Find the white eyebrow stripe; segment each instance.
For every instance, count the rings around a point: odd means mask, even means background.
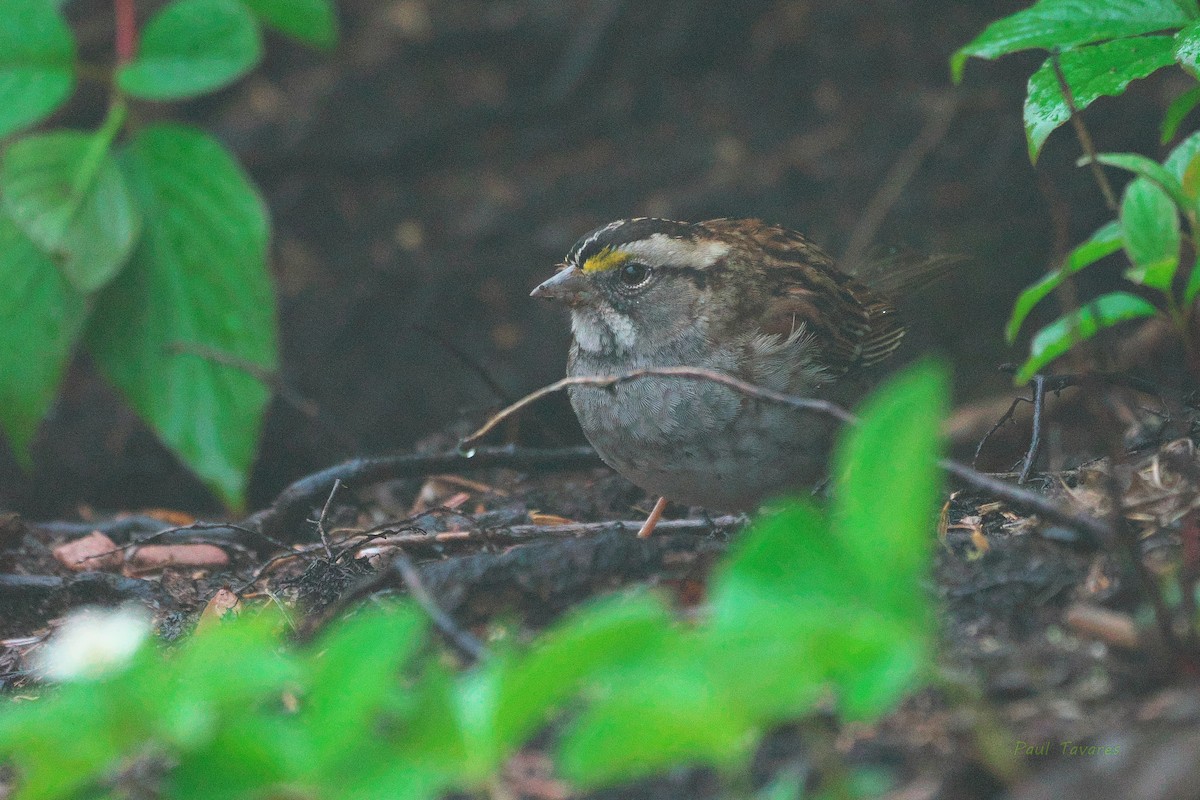
[[[661,233],[656,233],[645,239],[620,245],[617,250],[628,253],[652,267],[671,266],[700,269],[710,267],[729,252],[730,248],[728,244],[716,241],[695,242],[684,239],[677,239]]]
[[[575,266],[579,266],[578,259],[580,254],[586,250],[589,246],[602,236],[626,224],[629,220],[617,220],[606,225],[598,229],[576,246],[571,254],[574,262]]]

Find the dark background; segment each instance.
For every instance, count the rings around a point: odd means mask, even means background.
[[[963,87],[951,88],[946,60],[990,21],[1026,5],[1020,2],[723,0],[342,0],[342,41],[332,54],[313,52],[268,33],[266,63],[252,77],[219,94],[187,105],[138,107],[143,118],[174,115],[213,129],[237,154],[259,185],[272,211],[284,378],[321,410],[317,424],[278,399],[270,412],[251,489],[251,505],[262,503],[290,479],[348,456],[404,448],[456,423],[479,422],[500,400],[454,350],[488,372],[506,395],[517,396],[562,375],[568,336],[564,316],[526,297],[580,234],[614,218],[647,214],[695,220],[721,216],[756,216],[802,230],[837,256],[864,233],[863,214],[923,131],[930,146],[870,242],[967,255],[973,264],[953,283],[931,291],[923,320],[931,343],[955,364],[960,399],[978,397],[1009,385],[995,367],[1022,354],[1005,346],[1000,332],[1016,292],[1108,215],[1087,172],[1074,167],[1079,148],[1068,128],[1053,135],[1036,170],[1029,164],[1020,117],[1026,78],[1043,56],[1028,53],[995,62],[971,61]],[[36,471],[23,476],[0,443],[0,505],[34,515],[62,515],[85,505],[104,510],[166,505],[200,512],[216,505],[80,357],[72,368],[60,402],[35,443]],[[1100,149],[1157,153],[1157,120],[1183,80],[1167,75],[1144,81],[1118,102],[1100,101],[1085,115]],[[111,5],[88,0],[67,6],[88,57],[110,59]],[[562,402],[547,404],[519,434],[537,441],[545,428],[576,436]],[[104,93],[92,87],[54,124],[93,126],[103,110]],[[930,120],[951,102],[958,110],[943,135]]]

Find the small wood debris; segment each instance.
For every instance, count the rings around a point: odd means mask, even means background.
[[[98,531],[94,531],[86,536],[61,544],[53,549],[53,557],[66,567],[74,571],[93,571],[117,568],[124,562],[124,553],[109,537]]]
[[[145,572],[158,570],[169,567],[185,567],[214,568],[227,566],[230,561],[228,554],[219,547],[209,544],[178,544],[174,545],[143,545],[131,553],[128,559],[130,567],[136,572]]]
[[[1127,649],[1137,649],[1142,642],[1135,621],[1128,615],[1088,603],[1075,603],[1066,610],[1065,623],[1076,632],[1099,639],[1107,644]]]
[[[210,627],[229,617],[238,615],[240,608],[240,600],[237,594],[227,587],[221,587],[210,599],[203,610],[197,625],[198,629]]]

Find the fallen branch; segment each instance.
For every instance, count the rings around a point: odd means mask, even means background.
[[[717,371],[703,368],[680,366],[640,369],[617,375],[599,376],[570,376],[531,392],[492,416],[484,425],[462,440],[461,447],[468,448],[492,431],[502,421],[544,397],[574,386],[610,388],[620,384],[652,378],[663,377],[706,381],[723,385],[745,395],[784,406],[829,416],[842,423],[852,423],[856,419],[852,413],[829,401],[795,396],[756,385]]]
[[[534,391],[497,413],[476,431],[461,441],[463,447],[468,447],[495,428],[501,421],[545,396],[575,386],[609,388],[622,383],[658,377],[673,377],[688,380],[703,380],[721,384],[752,398],[830,417],[844,424],[857,425],[857,419],[850,411],[829,401],[799,397],[755,385],[713,370],[688,367],[664,367],[638,370],[617,375],[568,377]],[[1004,500],[1016,509],[1034,514],[1077,531],[1085,538],[1084,544],[1091,549],[1114,542],[1116,534],[1111,525],[1092,516],[1075,512],[1041,495],[1004,482],[951,459],[940,459],[939,466],[962,484]]]

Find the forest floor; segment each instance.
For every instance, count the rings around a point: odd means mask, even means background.
[[[633,536],[647,503],[643,493],[600,465],[587,448],[534,449],[482,448],[470,459],[456,452],[452,435],[431,437],[416,454],[350,462],[296,482],[270,506],[238,523],[200,522],[180,512],[150,509],[103,519],[38,523],[8,514],[0,524],[0,682],[10,691],[31,680],[26,661],[68,609],[87,603],[139,602],[153,610],[160,632],[169,639],[188,633],[203,612],[220,613],[235,603],[283,603],[300,619],[321,620],[370,595],[415,590],[484,643],[494,625],[518,624],[530,635],[587,599],[633,584],[655,585],[682,610],[703,603],[711,567],[747,522],[743,517],[711,517],[676,506],[649,540]],[[825,724],[848,764],[887,770],[896,798],[1080,797],[1174,797],[1193,784],[1200,759],[1200,694],[1187,663],[1174,655],[1155,628],[1125,552],[1091,545],[1067,528],[1046,523],[986,494],[964,489],[947,495],[930,583],[941,614],[939,661],[945,684],[922,691],[875,726]],[[1142,564],[1151,574],[1165,573],[1179,552],[1180,529],[1191,525],[1198,455],[1192,439],[1159,437],[1139,443],[1114,469],[1104,458],[1071,470],[1036,474],[1030,482],[1067,507],[1105,515],[1113,485]],[[626,798],[717,797],[719,788],[711,772],[683,768],[661,778],[599,795]],[[548,760],[533,748],[513,763],[513,796],[549,799],[574,795],[546,771]],[[805,739],[796,728],[782,728],[768,737],[755,764],[763,775],[806,758]],[[415,576],[390,568],[399,553],[416,566]]]

